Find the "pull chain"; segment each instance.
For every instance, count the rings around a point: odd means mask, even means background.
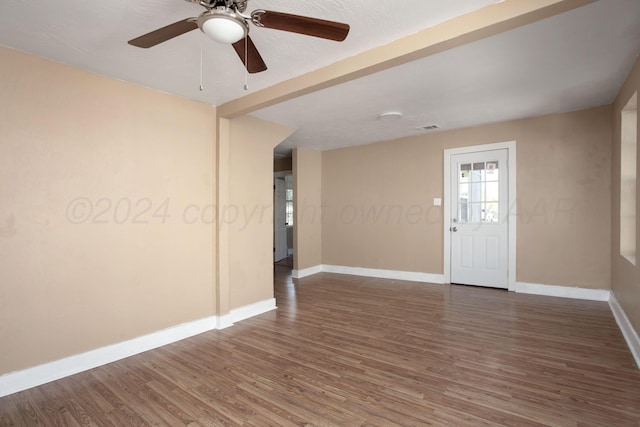
[[[245,72],[244,91],[248,91],[249,87],[248,86],[248,65],[249,67],[248,60],[248,44],[249,42],[248,33],[245,37]]]
[[[204,90],[203,79],[203,64],[204,52],[203,54],[204,48],[204,35],[201,31],[200,40],[200,58],[199,89],[201,92]],[[245,48],[244,57],[245,61],[244,85],[243,87],[246,92],[249,89],[248,82],[248,36],[245,39]]]
[[[203,46],[204,44],[203,39],[204,35],[201,31],[200,34],[200,80],[199,90],[202,92],[204,90],[203,81]]]

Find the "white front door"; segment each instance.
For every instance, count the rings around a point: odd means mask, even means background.
[[[506,149],[493,150],[451,155],[450,160],[450,209],[451,273],[451,283],[503,288],[508,289],[508,275],[509,257],[508,238],[509,228],[508,153]]]
[[[287,241],[286,218],[286,186],[284,177],[279,177],[274,179],[274,263],[287,257]]]

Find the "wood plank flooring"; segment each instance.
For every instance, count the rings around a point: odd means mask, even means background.
[[[0,426],[362,426],[636,426],[640,426],[640,374],[606,303],[508,293],[500,290],[383,280],[323,273],[299,280],[291,280],[287,267],[276,266],[277,310],[244,321],[222,331],[214,331],[0,399]]]

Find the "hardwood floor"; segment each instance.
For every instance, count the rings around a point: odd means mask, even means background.
[[[606,303],[508,293],[500,290],[383,280],[323,273],[293,282],[286,267],[276,266],[277,310],[249,319],[223,331],[214,331],[0,399],[0,426],[54,425],[59,426],[139,426],[156,425],[179,426],[271,425],[356,426],[429,425],[478,426],[640,426],[640,374]]]

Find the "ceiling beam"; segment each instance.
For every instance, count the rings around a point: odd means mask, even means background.
[[[342,60],[327,66],[228,102],[218,107],[218,117],[231,118],[246,114],[298,97],[381,71],[507,31],[584,6],[597,0],[507,0],[450,20],[408,36]]]

